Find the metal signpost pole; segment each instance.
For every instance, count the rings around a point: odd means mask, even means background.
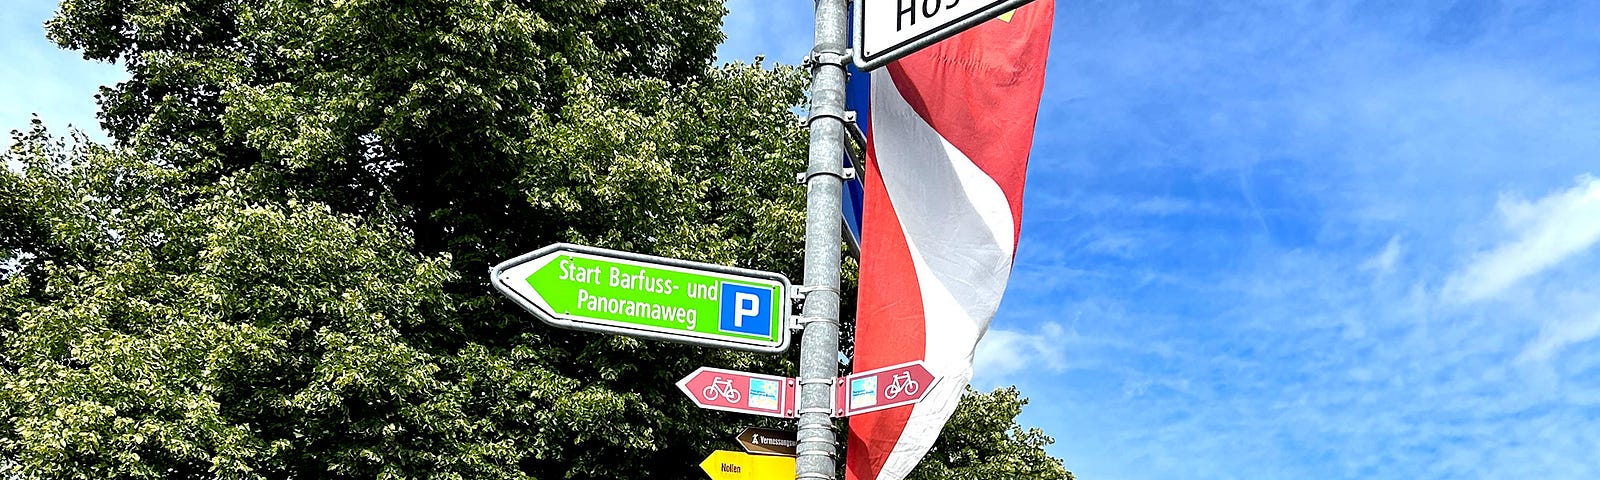
[[[844,123],[846,83],[848,0],[815,0],[815,40],[810,60],[812,76],[808,124],[810,129],[808,168],[805,178],[807,187],[806,238],[803,291],[805,298],[801,320],[803,326],[800,359],[796,478],[800,480],[834,480],[840,448],[832,423],[833,383],[838,376],[841,249],[842,158],[846,132]]]

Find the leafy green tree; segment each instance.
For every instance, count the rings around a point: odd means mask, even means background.
[[[182,200],[193,191],[172,170],[96,147],[51,140],[37,127],[5,156],[26,165],[20,174],[7,170],[0,180],[10,198],[31,199],[13,224],[39,226],[22,252],[12,245],[8,257],[21,266],[0,285],[0,318],[5,318],[0,403],[6,422],[0,444],[16,472],[30,478],[267,478],[319,472],[339,476],[374,476],[457,462],[411,435],[421,428],[468,429],[472,420],[437,404],[451,393],[438,378],[442,360],[406,343],[403,331],[449,311],[442,284],[453,276],[446,258],[425,258],[409,253],[402,234],[310,203],[263,204],[241,195],[229,181],[210,187],[201,201]]]
[[[125,64],[131,79],[100,91],[101,119],[115,142],[110,148],[52,137],[41,126],[16,134],[6,159],[26,166],[0,175],[0,459],[0,473],[33,478],[700,478],[697,462],[753,419],[694,408],[672,383],[701,365],[793,374],[793,360],[548,329],[491,293],[483,273],[492,263],[558,240],[798,274],[803,201],[791,175],[802,168],[805,141],[791,110],[803,102],[804,73],[790,67],[710,66],[722,10],[718,3],[690,0],[367,0],[66,0],[47,28],[52,39],[93,59]],[[946,437],[996,439],[992,422],[948,429]],[[1021,437],[1017,452],[1039,450],[1036,437]]]
[[[53,39],[94,59],[124,62],[132,79],[101,93],[102,119],[117,142],[179,172],[192,184],[231,178],[248,197],[275,203],[298,201],[331,206],[334,211],[394,223],[417,255],[448,253],[457,276],[443,285],[454,309],[404,333],[408,345],[447,360],[435,376],[464,392],[452,407],[480,423],[473,428],[444,430],[461,442],[454,450],[488,452],[496,469],[541,477],[618,478],[695,475],[698,448],[739,428],[726,417],[686,406],[672,382],[702,363],[783,372],[786,360],[531,328],[529,318],[486,289],[483,273],[491,263],[551,242],[568,241],[782,271],[798,264],[799,191],[791,185],[804,145],[789,108],[800,102],[803,76],[792,68],[708,67],[719,33],[720,4],[697,1],[444,1],[397,2],[67,1],[48,28]]]
[[[467,332],[475,300],[498,308],[503,302],[477,293],[447,295],[455,273],[429,286],[448,298],[435,313],[393,325],[397,349],[361,349],[353,362],[379,362],[394,354],[427,362],[404,370],[429,377],[418,390],[383,399],[390,408],[429,416],[399,416],[387,410],[357,410],[378,417],[368,422],[341,407],[330,412],[284,411],[280,402],[200,395],[205,402],[240,408],[215,420],[222,425],[263,425],[287,428],[280,431],[256,431],[251,443],[277,449],[243,456],[235,462],[269,478],[293,472],[360,478],[398,472],[445,472],[469,477],[598,478],[692,478],[712,442],[730,438],[741,425],[737,416],[697,409],[672,387],[676,378],[703,364],[763,371],[793,370],[782,359],[535,328],[520,310],[484,308],[502,323],[510,338]],[[17,143],[16,159],[36,166],[5,182],[26,188],[12,198],[56,200],[47,204],[28,203],[15,225],[45,225],[42,233],[8,256],[19,259],[10,296],[2,301],[21,317],[66,301],[57,290],[35,288],[60,282],[58,265],[72,264],[70,271],[119,271],[123,254],[106,250],[107,238],[135,234],[150,241],[132,246],[172,253],[145,262],[160,267],[171,261],[205,259],[196,248],[181,249],[171,243],[195,236],[269,235],[257,230],[214,232],[167,219],[169,211],[191,212],[191,223],[232,216],[233,211],[209,207],[218,195],[261,205],[326,205],[295,200],[260,200],[261,177],[254,170],[223,177],[220,186],[198,185],[182,170],[97,149],[64,153],[37,148],[51,139],[38,133]],[[638,201],[681,217],[716,208],[741,221],[705,224],[663,218],[652,231],[659,240],[700,234],[716,239],[694,246],[705,257],[761,258],[749,242],[798,236],[739,229],[797,228],[787,222],[749,218],[760,213],[797,216],[798,194],[756,197],[760,180],[738,175],[792,176],[757,165],[714,185],[707,181],[674,185],[671,179],[619,172],[662,164],[657,155],[609,156],[657,144],[698,146],[681,139],[706,126],[681,120],[676,105],[645,116],[632,109],[629,126],[605,131],[573,127],[575,132],[620,136],[606,153],[582,166],[609,170],[591,185],[568,192],[578,210],[612,201],[621,212],[598,211],[596,215],[631,215],[635,222],[654,221],[651,212],[627,211],[627,191],[656,197]],[[137,472],[131,465],[153,466],[152,476],[206,476],[205,463],[225,447],[212,438],[193,438],[185,447],[194,457],[174,458],[155,451],[97,470],[93,462],[57,462],[62,458],[101,458],[114,449],[70,442],[54,445],[65,453],[52,457],[27,448],[61,439],[35,435],[77,427],[86,439],[104,435],[91,425],[53,425],[49,430],[19,426],[5,443],[31,466],[50,465],[71,471],[24,470],[40,477],[104,477],[106,472]],[[317,256],[319,262],[294,275],[256,278],[248,287],[286,302],[305,302],[304,279],[320,269],[342,274],[353,251],[282,248],[257,250],[257,256],[282,261],[303,261],[276,257]],[[51,413],[27,408],[62,392],[41,390],[25,376],[5,388],[20,395],[5,403],[22,419],[50,417]],[[137,185],[122,181],[108,186],[143,195],[134,197],[98,190],[97,178],[134,178],[99,164],[112,162],[160,173],[165,185]],[[357,268],[414,276],[402,253],[417,257],[400,227],[366,226],[403,248],[373,257],[397,258],[392,265]],[[321,328],[308,309],[265,308],[219,313],[220,322],[261,323],[266,310]],[[713,188],[743,204],[733,208],[712,200],[686,201],[663,189]],[[73,323],[41,329],[18,328],[14,351],[48,332],[92,332]],[[280,368],[227,377],[241,392],[278,379]],[[313,225],[288,224],[275,229],[350,237],[350,232]],[[573,101],[568,108],[616,109],[600,95]],[[310,367],[331,366],[329,359],[314,352],[288,355]],[[142,421],[143,410],[103,411],[108,420]],[[277,388],[294,393],[318,388],[302,375]],[[146,312],[140,323],[165,326],[172,318],[164,311]],[[194,349],[190,356],[218,348],[211,344],[173,341],[169,347]],[[108,224],[98,217],[106,210],[128,217],[125,224]],[[657,98],[688,99],[699,94],[661,89]],[[384,433],[375,437],[349,430],[367,422]],[[97,348],[71,335],[59,341],[80,348]],[[335,404],[379,405],[375,399],[346,399]],[[45,357],[20,357],[12,365],[38,364]],[[713,87],[692,87],[711,98],[723,98]],[[797,76],[793,71],[750,70],[759,74]],[[98,387],[73,389],[94,397],[103,391]],[[592,154],[572,149],[562,154],[575,159]],[[328,332],[344,334],[349,325],[335,323]],[[597,235],[589,243],[605,243],[616,237]],[[631,233],[621,224],[600,231]],[[377,382],[393,379],[375,375],[359,375]],[[745,88],[738,81],[714,88]],[[180,353],[163,351],[159,356],[184,358]],[[717,111],[708,104],[693,111]],[[463,275],[482,276],[476,267]],[[299,346],[293,337],[278,341]]]
[[[941,435],[926,457],[906,480],[976,480],[999,479],[1032,480],[1072,480],[1075,476],[1064,468],[1062,460],[1049,456],[1042,448],[1053,443],[1053,439],[1037,428],[1022,428],[1015,420],[1028,401],[1022,398],[1015,386],[986,393],[976,391],[969,387]]]

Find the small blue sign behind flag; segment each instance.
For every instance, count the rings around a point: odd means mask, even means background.
[[[844,182],[842,209],[845,226],[848,231],[853,249],[852,253],[859,252],[862,230],[862,209],[864,194],[864,188],[861,180],[865,173],[865,165],[853,165],[847,153],[843,161],[845,166],[857,168],[857,178]],[[859,70],[853,65],[846,65],[849,73],[846,94],[846,109],[856,112],[856,122],[862,132],[869,134],[871,75]]]

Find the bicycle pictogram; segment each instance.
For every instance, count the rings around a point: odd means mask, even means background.
[[[919,383],[912,379],[910,371],[904,371],[893,376],[890,384],[885,388],[884,393],[886,399],[893,399],[903,392],[908,396],[916,395],[919,387]]]
[[[712,384],[704,388],[702,392],[703,397],[707,400],[713,400],[717,397],[720,396],[730,403],[738,403],[741,398],[741,394],[732,384],[732,380],[719,377],[714,377]]]

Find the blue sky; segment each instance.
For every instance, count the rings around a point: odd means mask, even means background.
[[[980,352],[978,386],[1017,384],[1032,400],[1023,422],[1044,428],[1059,441],[1049,449],[1084,479],[1441,478],[1600,478],[1600,275],[1594,247],[1600,233],[1600,138],[1600,3],[1466,0],[1403,2],[1059,1],[1048,76],[1030,167],[1021,243],[1011,288]],[[733,0],[722,59],[746,59],[758,53],[793,63],[810,45],[810,1]]]
[[[1567,1],[1227,2],[1061,1],[1027,189],[1023,232],[1012,286],[980,352],[978,386],[1018,384],[1033,401],[1022,420],[1056,437],[1052,451],[1083,479],[1361,478],[1365,479],[1600,478],[1600,258],[1600,112],[1600,3]],[[23,128],[34,111],[59,132],[68,122],[94,131],[94,88],[124,77],[116,66],[89,63],[44,41],[40,26],[54,2],[22,0],[0,11],[0,128]],[[721,59],[797,63],[810,44],[811,1],[731,0]]]
[[[126,72],[116,65],[86,61],[76,52],[59,49],[45,37],[43,23],[54,13],[56,1],[38,0],[10,0],[0,11],[0,133],[27,129],[33,115],[37,114],[54,133],[65,134],[69,126],[81,129],[98,141],[105,141],[106,137],[99,127],[94,114],[99,110],[93,98],[99,86],[113,84],[127,78]]]

